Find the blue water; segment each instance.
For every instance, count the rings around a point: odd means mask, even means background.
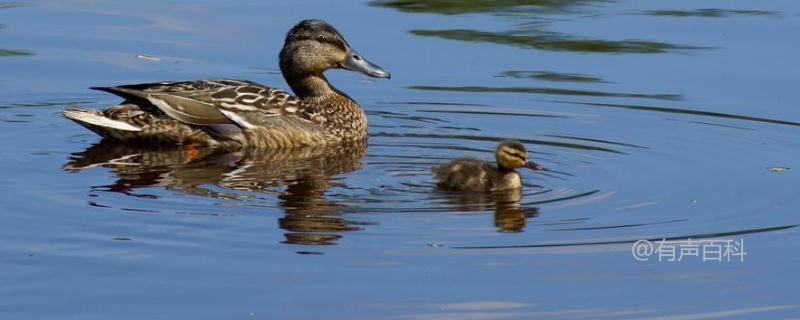
[[[326,317],[340,319],[789,319],[800,315],[797,268],[800,151],[796,64],[800,6],[794,1],[425,1],[214,1],[58,1],[0,2],[0,164],[0,319],[313,319]],[[184,150],[148,150],[109,143],[58,115],[66,105],[102,108],[119,102],[116,97],[87,89],[92,86],[219,77],[241,78],[287,89],[276,64],[285,33],[297,21],[311,16],[332,23],[362,55],[392,72],[392,80],[374,79],[335,69],[326,74],[334,85],[356,99],[367,112],[370,125],[369,145],[326,157],[244,152],[190,158]],[[497,140],[519,138],[550,172],[523,172],[525,190],[509,199],[435,191],[429,166],[467,154],[489,160]],[[636,261],[630,248],[637,239],[744,240],[745,261],[715,262],[692,257],[679,262]]]

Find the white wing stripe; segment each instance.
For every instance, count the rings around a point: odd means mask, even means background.
[[[255,126],[254,125],[250,123],[240,115],[234,112],[222,109],[220,109],[220,113],[221,112],[232,121],[238,125],[246,129],[254,128]]]
[[[141,131],[141,128],[122,121],[114,120],[103,116],[87,112],[83,112],[67,110],[64,111],[64,115],[71,119],[97,126],[126,131]]]

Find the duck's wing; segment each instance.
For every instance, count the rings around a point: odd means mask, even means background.
[[[245,128],[259,125],[266,118],[282,116],[313,123],[321,121],[310,112],[301,100],[281,90],[264,86],[250,81],[227,79],[204,80],[176,82],[165,82],[107,87],[98,87],[93,89],[109,92],[120,96],[128,100],[146,102],[156,107],[170,117],[185,123],[197,125],[213,125],[234,123]]]
[[[300,98],[293,96],[285,91],[256,84],[231,86],[215,90],[210,96],[218,110],[234,123],[243,128],[251,128],[255,126],[278,127],[287,125],[295,127],[299,126],[312,128],[316,128],[325,122],[325,118],[316,112],[318,108],[303,102]]]

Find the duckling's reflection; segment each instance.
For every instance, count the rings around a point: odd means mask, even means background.
[[[522,232],[527,224],[528,219],[539,215],[539,209],[535,207],[526,208],[521,206],[520,201],[522,194],[522,189],[510,189],[510,190],[491,192],[458,192],[443,190],[438,191],[444,196],[445,202],[453,206],[455,210],[464,211],[484,211],[494,208],[495,212],[494,219],[494,224],[500,232]]]
[[[278,221],[280,227],[287,231],[285,243],[302,244],[334,244],[341,237],[340,232],[359,230],[364,223],[342,219],[340,214],[346,205],[325,199],[324,194],[329,188],[344,185],[332,176],[358,170],[361,165],[360,159],[365,155],[366,143],[361,142],[328,148],[321,147],[289,150],[243,150],[228,152],[188,148],[155,148],[133,147],[107,141],[103,141],[82,152],[74,153],[63,167],[65,171],[74,172],[93,167],[101,166],[112,170],[118,177],[112,185],[105,186],[103,190],[141,197],[154,197],[149,195],[135,194],[134,189],[157,186],[187,194],[229,199],[241,199],[252,198],[252,194],[242,194],[235,191],[260,192],[276,194],[286,215]]]

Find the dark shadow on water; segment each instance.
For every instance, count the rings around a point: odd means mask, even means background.
[[[519,245],[497,246],[470,246],[452,247],[455,249],[500,249],[523,248],[537,248],[560,247],[586,246],[595,245],[606,245],[634,243],[641,240],[646,240],[651,242],[655,242],[663,240],[668,241],[694,239],[692,240],[734,236],[749,234],[780,231],[797,227],[799,225],[782,225],[759,228],[744,229],[720,232],[697,234],[678,235],[657,237],[649,237],[618,240],[602,240],[579,242],[581,241],[571,242],[545,243]]]
[[[548,71],[528,71],[510,70],[499,73],[496,77],[504,77],[520,79],[530,79],[547,81],[558,82],[567,82],[590,83],[610,83],[598,77],[581,74],[563,73]]]
[[[794,126],[800,126],[800,122],[784,120],[765,118],[751,116],[717,112],[668,107],[656,106],[635,105],[621,104],[593,103],[557,101],[551,101],[557,103],[564,103],[575,104],[598,107],[627,109],[632,110],[657,112],[683,114],[711,117],[732,119],[757,122]]]
[[[279,207],[286,213],[278,222],[279,226],[287,231],[285,243],[302,244],[334,244],[343,232],[359,230],[370,223],[347,220],[340,217],[347,205],[325,199],[325,193],[328,189],[343,185],[335,176],[358,170],[366,150],[366,142],[349,145],[340,145],[335,148],[316,148],[272,151],[264,150],[247,150],[228,152],[179,148],[150,148],[126,146],[110,141],[104,141],[76,154],[63,167],[64,171],[75,172],[94,167],[109,168],[118,178],[110,185],[94,187],[94,191],[116,192],[136,197],[155,198],[159,196],[136,193],[138,188],[159,187],[189,195],[241,201],[246,204],[257,195],[265,193],[277,195]]]
[[[605,3],[609,1],[595,0],[532,0],[498,1],[406,0],[380,0],[369,2],[373,6],[393,8],[400,11],[410,13],[433,13],[449,15],[464,14],[492,14],[509,20],[515,23],[513,29],[505,31],[487,31],[471,29],[415,30],[410,31],[413,35],[443,38],[453,40],[477,42],[485,42],[551,51],[566,51],[590,53],[616,53],[620,54],[631,53],[643,54],[660,53],[677,50],[708,49],[703,47],[675,44],[651,40],[636,39],[614,40],[592,38],[547,30],[547,26],[553,21],[552,14],[558,14],[561,18],[566,14],[585,14],[580,10],[594,3]]]
[[[636,145],[628,143],[612,141],[604,139],[590,138],[572,136],[564,135],[554,135],[546,135],[544,136],[551,137],[578,140],[591,142],[595,142],[615,145],[629,147],[644,149],[649,149],[648,147]]]
[[[624,40],[587,39],[550,32],[535,33],[535,31],[528,30],[522,31],[516,30],[504,32],[493,32],[465,29],[450,29],[448,30],[410,30],[412,34],[420,36],[437,37],[446,39],[476,42],[485,42],[551,51],[564,51],[604,53],[637,53],[641,54],[654,53],[661,53],[669,51],[695,49],[709,49],[702,47],[673,44],[655,41],[634,39]]]
[[[696,17],[719,18],[734,16],[771,16],[775,17],[781,15],[776,11],[754,10],[729,9],[709,8],[702,8],[704,9],[680,10],[651,10],[642,12],[642,14],[652,16],[686,17]]]
[[[690,219],[673,219],[675,220],[660,221],[641,223],[622,224],[614,225],[591,226],[589,227],[574,227],[564,228],[550,229],[547,231],[575,231],[598,230],[619,229],[637,227],[641,227],[657,225],[686,222]]]
[[[0,10],[3,9],[15,8],[19,7],[23,7],[28,6],[27,4],[19,2],[0,2]]]
[[[416,108],[415,112],[430,113],[453,114],[465,114],[488,115],[501,116],[524,117],[547,118],[572,118],[576,114],[551,112],[538,112],[527,109],[509,108],[505,108],[493,106],[476,104],[461,104],[449,103],[427,102],[410,101],[408,102],[382,102],[382,104],[393,105],[401,105],[408,106],[412,108]],[[372,126],[375,127],[385,127],[390,128],[391,126],[382,125],[384,126]],[[418,106],[424,106],[424,108]]]
[[[94,103],[96,101],[86,100],[64,100],[64,101],[36,102],[14,103],[0,104],[0,109],[8,109],[21,108],[38,107],[61,106],[66,106],[73,105]]]
[[[393,8],[403,12],[412,13],[432,13],[449,15],[475,13],[529,12],[544,13],[567,12],[573,7],[578,5],[591,3],[606,2],[602,0],[511,0],[504,1],[490,0],[475,0],[471,1],[451,0],[378,0],[370,2],[370,5],[376,6]]]
[[[411,89],[431,91],[448,91],[478,93],[524,93],[554,95],[583,96],[603,97],[626,98],[654,99],[659,100],[681,100],[683,96],[676,94],[649,94],[627,93],[620,93],[558,88],[534,87],[497,87],[475,86],[437,86],[419,85],[408,87]]]
[[[17,56],[27,56],[32,55],[34,54],[30,51],[26,50],[14,49],[6,49],[0,48],[0,57]]]
[[[516,112],[489,111],[479,110],[429,110],[419,109],[418,112],[433,113],[460,114],[490,115],[501,116],[527,117],[546,118],[568,118],[568,116],[559,115],[543,114]]]
[[[424,123],[428,124],[443,123],[448,123],[450,122],[439,118],[427,117],[413,115],[409,115],[404,113],[399,112],[381,111],[366,111],[367,115],[372,115],[377,116],[388,119],[393,119]]]

